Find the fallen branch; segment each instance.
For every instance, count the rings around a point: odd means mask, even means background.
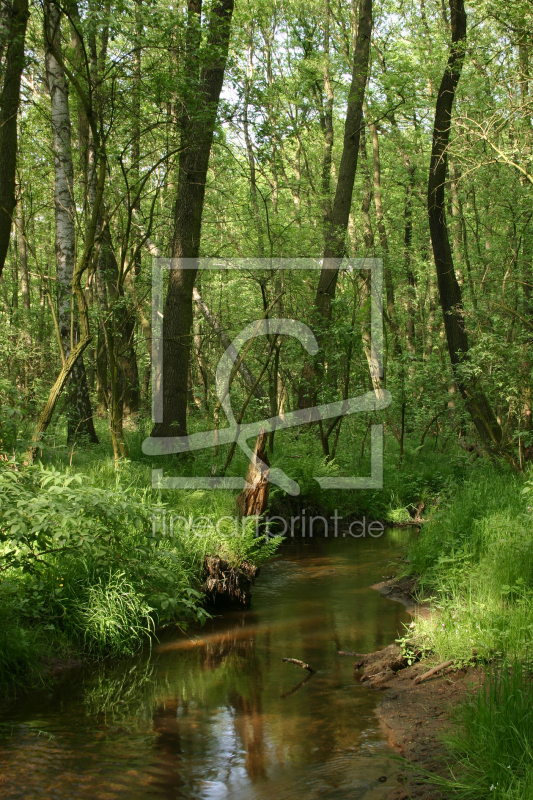
[[[307,670],[312,674],[314,674],[315,670],[307,664],[297,659],[289,658],[282,658],[281,660],[284,662],[295,664],[295,665]]]
[[[414,680],[414,684],[418,684],[437,673],[453,664],[453,659],[448,661],[444,662],[428,671],[423,675],[418,677]]]
[[[365,654],[362,654],[351,651],[338,651],[338,655],[343,656],[353,656],[361,658],[363,658]]]

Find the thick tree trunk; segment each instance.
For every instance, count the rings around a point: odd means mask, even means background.
[[[175,259],[198,259],[206,177],[228,51],[234,0],[214,0],[202,65],[200,70],[200,23],[201,3],[197,0],[189,0],[188,44],[186,66],[185,112],[181,120],[182,143],[183,149],[180,153],[172,254]],[[163,421],[155,424],[152,435],[161,437],[182,436],[187,434],[187,419],[188,381],[193,313],[193,291],[197,270],[180,267],[179,262],[170,272],[163,324]]]
[[[29,16],[28,0],[13,0],[12,4],[4,0],[0,0],[4,25],[7,35],[7,41],[4,46],[5,58],[2,87],[0,95],[0,276],[3,269],[8,250],[15,203],[15,183],[17,152],[17,125],[21,77],[24,64],[24,52],[26,29]]]
[[[372,29],[372,0],[362,0],[361,4],[348,105],[345,123],[344,140],[337,185],[324,247],[324,267],[320,275],[315,301],[320,316],[327,320],[331,318],[331,303],[335,296],[336,285],[341,261],[345,253],[345,240],[351,206],[354,182],[357,168],[360,137],[363,120],[363,106],[365,89],[368,77],[371,29]]]
[[[428,208],[431,237],[450,360],[459,389],[478,432],[485,445],[498,449],[501,443],[502,432],[494,413],[485,395],[473,378],[468,378],[461,367],[468,357],[469,345],[465,325],[461,290],[455,273],[445,213],[445,190],[448,155],[447,150],[449,140],[453,102],[464,59],[467,20],[463,0],[450,0],[452,40],[448,61],[440,87],[436,107],[428,188]]]
[[[57,272],[57,299],[59,332],[64,359],[68,358],[70,352],[75,343],[76,331],[73,318],[72,289],[75,255],[75,208],[73,184],[73,168],[71,144],[71,127],[68,100],[68,84],[62,67],[58,62],[53,51],[61,52],[61,37],[60,14],[54,3],[47,1],[45,5],[45,30],[47,46],[45,58],[47,79],[51,102],[51,115],[54,161],[55,240]],[[68,420],[68,441],[79,435],[86,435],[92,443],[98,443],[93,421],[84,361],[80,358],[75,361],[71,372],[73,401],[70,405]]]
[[[323,215],[324,224],[328,226],[331,221],[331,181],[332,153],[334,140],[333,113],[334,96],[330,73],[330,19],[331,13],[329,0],[326,0],[324,30],[324,84],[325,102],[321,119],[321,125],[324,136],[324,145],[323,150],[321,184]]]

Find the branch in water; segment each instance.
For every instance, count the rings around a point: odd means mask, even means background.
[[[314,674],[315,670],[307,664],[297,659],[289,658],[282,658],[282,661],[285,662],[295,664],[295,665],[307,670],[312,674]]]

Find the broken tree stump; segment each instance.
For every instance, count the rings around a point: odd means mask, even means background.
[[[236,501],[240,517],[261,516],[266,509],[268,502],[270,482],[269,477],[269,462],[266,450],[268,435],[267,431],[262,431],[257,437],[252,458],[249,465],[246,477],[246,487],[238,496]]]

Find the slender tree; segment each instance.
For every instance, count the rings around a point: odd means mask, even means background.
[[[465,324],[462,294],[455,272],[446,218],[445,193],[448,159],[448,147],[452,117],[453,103],[465,56],[467,21],[463,0],[450,0],[450,10],[452,38],[448,60],[440,86],[436,106],[428,187],[428,207],[430,231],[449,354],[457,384],[481,439],[490,447],[498,448],[502,441],[502,431],[490,403],[475,378],[469,376],[466,366],[469,353],[469,344]]]
[[[74,323],[72,285],[75,257],[75,209],[71,136],[71,126],[68,97],[69,89],[62,65],[58,61],[54,53],[61,51],[61,19],[59,10],[55,3],[47,0],[45,4],[45,36],[48,44],[45,57],[47,79],[51,103],[51,115],[54,161],[55,241],[57,269],[57,292],[58,322],[63,360],[67,359],[74,345],[78,328]],[[71,372],[73,404],[68,416],[68,441],[78,435],[85,434],[93,444],[99,442],[94,427],[84,362],[81,355],[74,364]]]

